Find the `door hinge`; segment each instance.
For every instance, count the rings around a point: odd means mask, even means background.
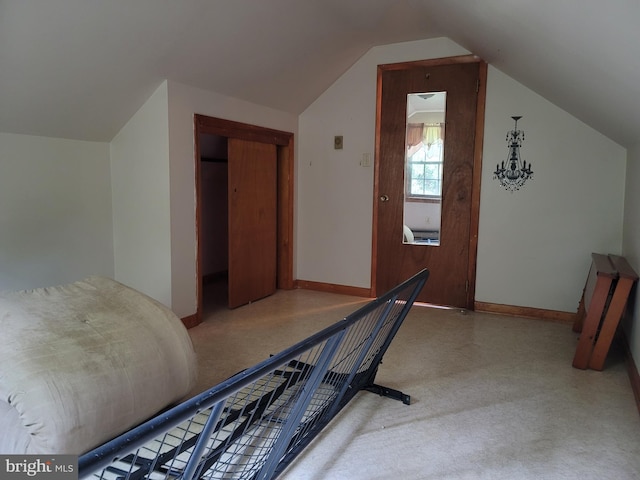
[[[478,77],[476,84],[476,93],[478,93],[479,92],[480,82],[479,78]]]
[[[469,288],[469,282],[467,279],[465,282],[465,292],[467,292],[468,294]]]

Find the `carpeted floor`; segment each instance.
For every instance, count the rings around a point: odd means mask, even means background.
[[[571,366],[577,338],[570,325],[457,310],[414,306],[390,347],[375,382],[411,394],[411,406],[367,392],[359,393],[320,436],[299,456],[281,477],[288,480],[415,479],[640,479],[640,420],[622,355],[612,351],[603,372],[575,370]],[[206,307],[206,321],[189,331],[199,357],[200,378],[194,394],[335,322],[365,303],[365,299],[304,290],[278,291],[275,295],[234,310],[225,309],[214,297]]]

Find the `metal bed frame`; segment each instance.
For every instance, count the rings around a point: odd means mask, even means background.
[[[156,480],[229,479],[266,480],[276,478],[349,401],[361,390],[371,391],[410,404],[410,395],[373,383],[383,356],[428,277],[426,269],[331,326],[157,416],[85,454],[79,458],[79,478],[114,480]]]

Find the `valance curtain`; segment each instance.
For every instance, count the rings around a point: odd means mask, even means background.
[[[433,124],[417,123],[411,123],[407,125],[407,147],[410,148],[422,143],[429,146],[438,140],[443,140],[443,128],[444,124],[440,123]]]

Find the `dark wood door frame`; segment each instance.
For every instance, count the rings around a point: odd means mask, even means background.
[[[294,154],[294,137],[292,133],[198,114],[194,114],[195,153],[196,225],[197,257],[196,265],[197,295],[197,309],[195,320],[190,326],[198,325],[202,320],[203,297],[202,274],[201,200],[200,139],[200,135],[205,134],[275,144],[277,149],[277,289],[290,289],[294,288],[293,271],[293,230]]]
[[[382,89],[382,72],[388,70],[397,70],[462,63],[479,63],[479,80],[476,113],[472,187],[471,198],[471,210],[469,240],[469,256],[467,276],[468,287],[466,298],[467,308],[472,310],[474,306],[479,217],[481,175],[482,177],[482,158],[486,93],[487,64],[475,55],[460,56],[418,61],[378,65],[377,76],[375,151],[374,174],[373,214],[371,296],[376,296],[385,292],[377,292],[377,265],[378,243],[377,239],[379,198],[381,194],[379,187],[380,141],[380,128]]]

